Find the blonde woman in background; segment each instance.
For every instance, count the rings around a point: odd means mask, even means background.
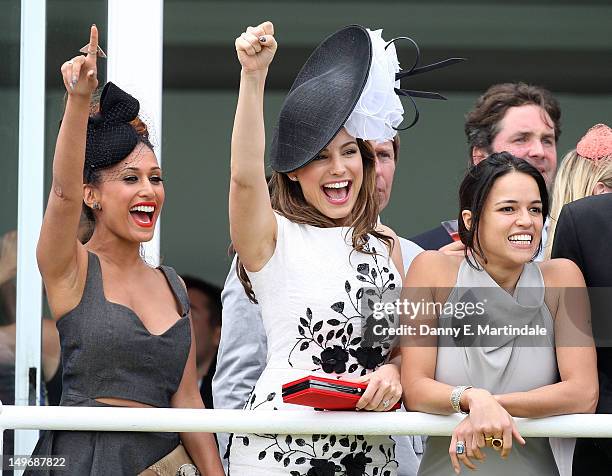
[[[551,257],[552,245],[554,239],[557,221],[563,205],[588,196],[612,192],[612,129],[604,124],[597,124],[590,129],[578,143],[576,149],[570,151],[564,158],[558,170],[554,184],[552,198],[550,234],[545,255],[547,260]]]

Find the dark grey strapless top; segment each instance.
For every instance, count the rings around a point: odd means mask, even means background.
[[[181,307],[182,317],[162,335],[153,335],[149,333],[138,316],[126,306],[111,302],[105,298],[99,259],[94,253],[88,252],[88,267],[85,287],[80,304],[57,321],[62,350],[63,384],[61,405],[82,405],[94,398],[111,397],[131,400],[158,407],[169,407],[171,398],[178,388],[183,374],[191,343],[190,323],[187,317],[189,310],[189,300],[186,292],[176,273],[172,268],[164,266],[160,267]]]

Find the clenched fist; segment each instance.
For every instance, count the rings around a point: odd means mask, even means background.
[[[277,48],[277,44],[274,36],[274,27],[271,22],[267,21],[256,27],[248,27],[235,41],[235,46],[238,58],[242,66],[243,72],[247,73],[261,71],[265,71],[271,63]]]

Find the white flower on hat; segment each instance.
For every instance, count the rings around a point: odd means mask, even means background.
[[[385,49],[387,43],[382,37],[382,29],[374,31],[367,29],[371,39],[372,51],[372,59],[367,82],[355,107],[345,124],[346,131],[353,137],[380,142],[392,140],[398,132],[394,129],[402,123],[404,110],[395,88],[400,88],[399,81],[394,80],[396,73],[400,71],[395,45],[391,44]]]

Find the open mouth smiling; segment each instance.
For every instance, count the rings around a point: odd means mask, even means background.
[[[137,225],[141,227],[148,228],[152,227],[154,223],[153,218],[155,212],[156,206],[155,202],[141,202],[131,207],[129,211],[132,218]]]
[[[327,183],[321,186],[323,192],[329,202],[336,205],[341,205],[347,202],[349,197],[349,193],[352,185],[352,181],[348,180],[340,181]]]
[[[533,235],[528,233],[523,233],[519,234],[515,234],[508,237],[508,241],[515,247],[522,248],[531,248],[533,240]]]

